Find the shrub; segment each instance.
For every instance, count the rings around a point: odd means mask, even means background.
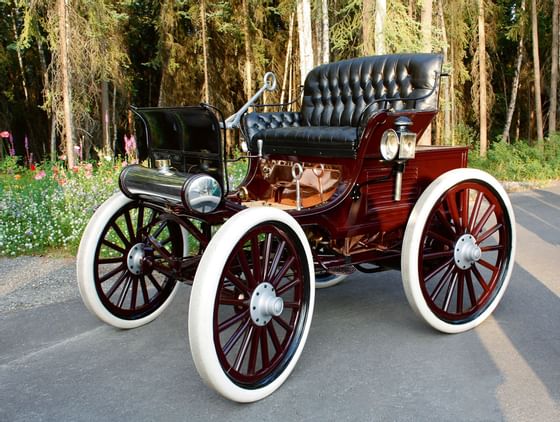
[[[59,164],[46,164],[39,166],[33,171],[20,169],[19,173],[4,175],[0,178],[0,255],[14,256],[24,254],[42,253],[52,248],[61,247],[70,252],[75,252],[84,229],[95,209],[117,189],[118,164],[103,161],[98,164],[83,163],[69,171]]]
[[[545,141],[542,147],[538,145],[530,145],[523,141],[520,141],[514,144],[508,144],[502,141],[494,142],[489,150],[486,158],[481,158],[474,154],[469,157],[469,166],[479,168],[492,174],[497,178],[501,180],[520,181],[542,181],[560,178],[560,135],[556,134]]]

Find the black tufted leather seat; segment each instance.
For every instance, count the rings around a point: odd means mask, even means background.
[[[243,127],[248,140],[250,151],[257,152],[257,139],[262,139],[264,153],[293,154],[332,157],[355,157],[363,127],[372,116],[381,110],[391,109],[398,110],[412,109],[419,110],[431,110],[437,108],[438,96],[438,76],[441,71],[442,56],[438,54],[395,54],[357,58],[322,65],[313,69],[306,77],[301,112],[250,113],[244,116]]]

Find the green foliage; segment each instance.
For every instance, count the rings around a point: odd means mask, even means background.
[[[20,173],[10,174],[0,174],[0,255],[11,256],[42,253],[53,248],[62,248],[73,253],[77,248],[83,231],[95,209],[117,189],[117,178],[120,165],[108,160],[98,164],[84,163],[69,171],[59,164],[47,163],[32,171],[19,168]],[[11,158],[0,163],[0,169],[14,168],[11,163],[5,164]]]
[[[477,153],[469,157],[469,166],[479,168],[492,174],[500,180],[519,181],[543,181],[553,179],[560,179],[560,135],[556,134],[545,141],[542,148],[536,145],[530,145],[523,141],[510,145],[502,141],[493,143],[487,155],[487,158],[480,158]]]

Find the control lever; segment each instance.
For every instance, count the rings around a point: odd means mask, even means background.
[[[301,164],[299,163],[295,163],[292,168],[292,172],[291,170],[292,175],[296,182],[296,208],[299,212],[301,209],[301,196],[300,179],[302,178],[303,172],[303,168]]]

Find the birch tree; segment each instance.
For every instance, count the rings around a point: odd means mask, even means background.
[[[549,136],[556,131],[557,103],[558,94],[557,92],[558,80],[559,56],[559,33],[560,29],[559,22],[559,8],[560,0],[553,0],[552,27],[551,71],[550,92],[549,123]]]
[[[309,0],[297,0],[297,12],[300,60],[300,75],[302,85],[309,71],[314,67],[313,46],[311,24],[311,9]]]
[[[379,55],[380,54],[386,54],[385,37],[385,23],[387,16],[387,5],[386,0],[376,0],[375,9],[375,53]]]
[[[322,51],[321,58],[322,63],[330,63],[330,36],[329,13],[329,9],[328,0],[321,0],[321,21],[322,25],[321,50]]]
[[[536,0],[531,0],[531,17],[533,53],[534,84],[534,94],[537,131],[537,139],[538,143],[542,143],[544,141],[542,108],[541,97],[541,76],[540,69],[538,32],[537,11],[537,5]]]
[[[74,152],[75,140],[72,104],[71,73],[68,48],[70,41],[70,31],[67,6],[67,0],[57,0],[59,39],[59,66],[62,83],[62,93],[64,117],[64,136],[68,167],[71,168],[75,166],[75,150]]]
[[[362,48],[363,54],[367,56],[374,54],[375,50],[375,0],[363,0],[362,5],[362,32],[363,44]]]
[[[487,81],[486,66],[486,46],[485,23],[485,19],[484,0],[479,0],[478,9],[478,31],[479,47],[478,51],[479,67],[479,110],[480,132],[480,157],[486,157],[488,147],[487,134],[487,92],[486,85]]]
[[[515,65],[515,72],[512,84],[511,92],[504,128],[502,134],[502,139],[509,142],[510,136],[510,130],[513,116],[516,106],[516,101],[519,88],[520,79],[524,50],[524,44],[525,8],[525,0],[522,0],[520,7],[519,20],[518,24],[519,28],[517,31],[518,43]]]
[[[432,0],[422,0],[421,15],[421,29],[423,52],[432,52],[432,21],[433,5]]]

